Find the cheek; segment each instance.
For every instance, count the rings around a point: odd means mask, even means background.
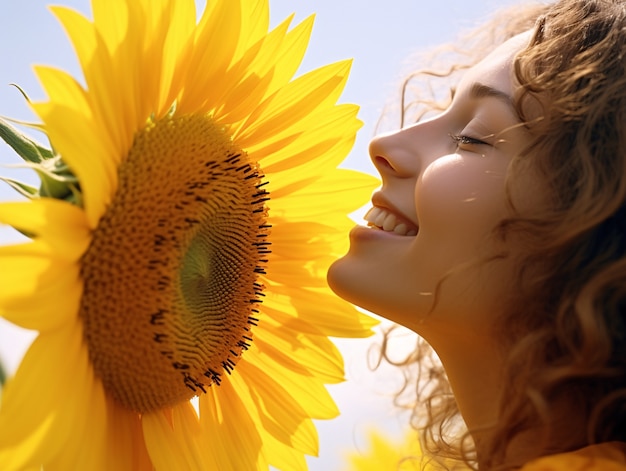
[[[475,154],[463,155],[455,154],[438,159],[427,167],[416,187],[415,194],[417,212],[420,223],[420,237],[438,242],[443,250],[450,251],[461,248],[471,248],[476,249],[481,239],[488,234],[506,214],[504,186],[504,177],[508,163],[507,159],[499,159],[495,157],[484,157]],[[449,245],[447,241],[459,245]]]
[[[502,246],[495,246],[495,239],[489,238],[494,228],[507,214],[504,183],[508,160],[470,154],[449,156],[439,159],[425,169],[415,188],[416,207],[420,224],[420,232],[413,250],[413,256],[420,255],[420,276],[429,278],[423,285],[431,289],[439,288],[436,311],[429,315],[429,325],[441,325],[477,329],[491,322],[486,313],[494,312],[499,296],[507,291],[509,267],[500,262],[483,263],[489,256],[502,250]]]

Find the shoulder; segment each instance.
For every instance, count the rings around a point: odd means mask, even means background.
[[[626,471],[626,444],[608,443],[607,444],[595,445],[576,451],[543,457],[532,461],[522,467],[520,471]]]

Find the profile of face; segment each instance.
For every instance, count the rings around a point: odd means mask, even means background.
[[[531,35],[527,32],[504,43],[478,64],[466,72],[458,86],[450,106],[440,115],[395,132],[377,137],[370,143],[370,156],[382,177],[382,187],[372,198],[372,207],[366,215],[367,226],[357,226],[350,232],[350,251],[330,267],[328,278],[331,288],[340,296],[357,305],[410,328],[421,334],[438,331],[467,333],[469,328],[484,333],[483,326],[491,324],[500,301],[509,291],[512,268],[508,259],[485,263],[475,263],[481,256],[498,250],[492,232],[497,223],[509,214],[505,191],[505,176],[513,155],[522,149],[528,138],[513,107],[515,85],[512,67],[515,54],[528,44]],[[528,205],[533,200],[537,185],[521,185],[528,189]]]

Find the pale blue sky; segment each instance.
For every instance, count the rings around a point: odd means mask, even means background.
[[[449,40],[459,32],[483,18],[500,5],[514,3],[518,0],[270,0],[273,24],[294,12],[297,22],[315,11],[316,20],[309,49],[302,67],[303,71],[341,59],[354,58],[352,73],[341,101],[361,104],[360,118],[365,122],[353,150],[344,165],[368,172],[374,172],[367,156],[367,145],[374,132],[375,123],[385,103],[396,97],[401,73],[407,69],[406,59],[414,52]],[[8,84],[17,83],[34,99],[44,98],[31,69],[32,64],[54,65],[79,75],[76,60],[63,32],[45,6],[51,2],[45,0],[0,0],[0,115],[20,119],[33,120],[32,115],[19,92]],[[316,471],[342,470],[342,451],[363,446],[366,429],[375,425],[397,434],[406,418],[394,416],[390,395],[397,378],[388,371],[368,372],[365,361],[366,351],[372,340],[339,342],[346,359],[348,382],[331,388],[342,411],[342,417],[319,426],[322,457],[310,460],[310,469]],[[14,370],[29,338],[0,321],[0,354],[10,370]],[[62,0],[57,2],[88,13],[90,3],[86,0]],[[0,142],[0,165],[16,162],[9,149]],[[15,199],[14,193],[0,183],[0,200]],[[0,244],[14,238],[10,232],[0,229]],[[1,175],[9,172],[0,168]]]

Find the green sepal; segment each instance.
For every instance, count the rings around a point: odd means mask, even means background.
[[[23,196],[30,198],[35,198],[39,196],[39,190],[35,187],[11,178],[5,177],[0,176],[0,180],[6,183]]]
[[[65,162],[63,162],[60,156],[56,156],[37,165],[32,165],[32,167],[38,174],[41,181],[41,185],[39,193],[41,197],[48,197],[65,200],[69,200],[74,194],[78,187],[78,180],[73,174]]]
[[[21,194],[30,198],[45,197],[68,201],[82,208],[82,196],[78,180],[71,171],[65,162],[58,155],[37,164],[29,163],[21,165],[21,167],[30,168],[36,172],[40,180],[40,188],[32,191],[32,187],[21,182],[17,182],[13,183],[8,179],[0,177],[0,179],[4,180]]]
[[[8,184],[20,194],[29,198],[48,197],[67,201],[81,207],[83,203],[78,180],[63,160],[51,149],[44,147],[15,128],[5,120],[0,117],[0,136],[21,158],[25,160],[25,164],[18,166],[29,168],[36,172],[41,182],[39,189],[25,183],[9,178],[0,176],[0,180]]]
[[[0,390],[6,381],[6,373],[3,366],[2,362],[0,360]]]
[[[54,157],[53,151],[41,145],[12,126],[5,120],[0,117],[0,137],[25,161],[37,164]]]

